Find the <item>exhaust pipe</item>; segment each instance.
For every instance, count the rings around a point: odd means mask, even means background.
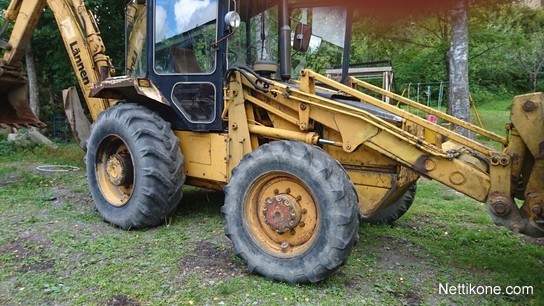
[[[289,20],[290,13],[288,4],[288,0],[281,0],[280,13],[279,46],[280,54],[279,53],[280,60],[280,76],[282,80],[286,81],[291,78],[291,37],[290,18]]]

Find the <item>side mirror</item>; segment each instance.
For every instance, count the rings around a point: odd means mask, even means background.
[[[298,23],[295,29],[293,45],[293,49],[297,51],[303,52],[307,51],[309,46],[312,34],[312,30],[311,26],[306,24],[300,23]]]

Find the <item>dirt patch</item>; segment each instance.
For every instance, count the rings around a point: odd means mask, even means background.
[[[0,188],[3,187],[19,182],[21,180],[21,176],[19,173],[15,172],[14,173],[10,173],[3,175],[0,178]]]
[[[14,262],[22,265],[15,268],[15,271],[25,273],[31,271],[44,271],[49,270],[54,267],[54,262],[44,255],[51,244],[50,240],[45,236],[40,233],[32,231],[26,231],[19,234],[15,240],[0,247],[0,254],[3,254],[14,257]]]
[[[61,206],[66,203],[74,207],[81,208],[87,208],[94,209],[94,205],[90,193],[85,194],[79,193],[74,193],[70,188],[63,185],[59,185],[52,188],[55,195],[53,200],[54,202],[54,206]]]
[[[425,250],[418,245],[412,243],[406,239],[402,238],[389,238],[387,246],[374,250],[378,253],[377,265],[386,268],[412,267],[416,266],[421,267],[426,264],[426,260],[428,259],[429,255],[426,250]]]
[[[196,254],[185,258],[180,261],[182,276],[197,274],[203,278],[209,280],[219,280],[246,273],[245,266],[238,262],[232,257],[233,251],[232,246],[226,238],[222,237],[218,237],[217,241],[206,240],[197,242],[195,251],[192,253]]]
[[[526,243],[534,244],[539,246],[544,247],[544,238],[536,238],[525,236],[520,236],[522,237],[522,241]]]
[[[403,300],[403,305],[410,305],[408,306],[417,305],[421,305],[422,301],[421,297],[417,294],[413,292],[409,291],[404,291],[406,292],[393,292],[392,294],[396,297],[402,300]]]
[[[386,293],[395,297],[402,305],[419,305],[425,302],[423,296],[425,295],[418,288],[425,288],[425,283],[434,278],[433,271],[434,267],[429,263],[431,256],[424,248],[403,238],[386,237],[382,237],[382,239],[388,243],[373,247],[358,249],[357,253],[363,251],[364,256],[370,256],[374,258],[373,262],[368,264],[366,269],[361,271],[355,278],[345,285],[356,292],[364,292],[367,298],[379,300],[381,295]],[[360,255],[354,254],[354,258]],[[370,278],[374,281],[369,282]]]
[[[18,272],[22,272],[24,273],[32,271],[46,271],[52,269],[54,265],[53,261],[49,260],[45,260],[47,261],[38,262],[36,263],[26,264],[21,267],[16,271]]]
[[[123,295],[116,295],[108,301],[107,301],[106,305],[109,306],[137,306],[141,305],[141,303],[127,296]]]

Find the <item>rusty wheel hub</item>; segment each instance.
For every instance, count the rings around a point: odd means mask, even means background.
[[[111,183],[116,186],[124,186],[132,182],[133,174],[132,162],[129,155],[121,153],[121,154],[116,153],[110,156],[107,161],[106,166],[106,171],[108,175],[108,178]]]
[[[281,234],[282,234],[294,228],[299,224],[301,217],[300,206],[295,198],[288,194],[280,194],[266,199],[265,207],[263,211],[265,223],[270,226],[271,229]]]
[[[262,176],[249,187],[249,194],[244,205],[244,213],[245,223],[252,236],[262,249],[275,256],[297,256],[303,253],[311,247],[316,239],[319,226],[319,215],[318,206],[313,196],[299,179],[289,174],[281,172],[271,172]]]

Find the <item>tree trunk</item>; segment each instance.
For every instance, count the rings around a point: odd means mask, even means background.
[[[37,118],[39,118],[40,113],[39,92],[38,82],[36,69],[35,65],[34,56],[32,52],[32,48],[30,42],[26,50],[25,57],[26,67],[29,84],[29,99],[30,107]]]
[[[470,122],[469,82],[468,67],[468,0],[455,0],[456,2],[452,10],[452,26],[451,45],[448,56],[449,60],[449,90],[448,111],[451,115],[467,122]],[[463,135],[472,138],[471,132],[458,126],[453,126],[454,130]]]

